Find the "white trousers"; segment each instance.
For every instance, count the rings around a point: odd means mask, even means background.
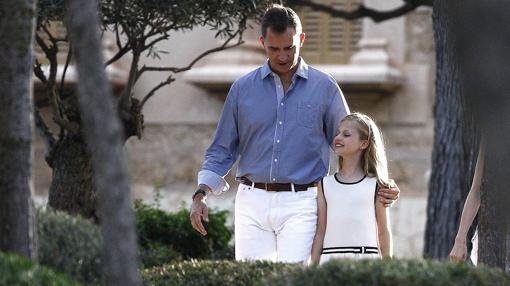
[[[267,260],[276,262],[297,263],[306,263],[310,256],[314,236],[316,231],[317,219],[317,187],[311,187],[307,191],[293,192],[272,192],[242,184],[240,184],[236,195],[235,208],[235,252],[236,260]]]

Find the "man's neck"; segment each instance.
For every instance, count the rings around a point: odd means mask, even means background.
[[[297,68],[298,70],[300,63],[300,59],[298,62],[292,69],[285,73],[281,73],[274,71],[277,74],[284,85],[290,85],[292,78],[297,71]],[[269,66],[272,71],[272,69],[271,64],[269,61]]]

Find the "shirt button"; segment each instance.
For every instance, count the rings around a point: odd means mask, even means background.
[[[284,106],[284,103],[282,101],[281,106]]]
[[[279,125],[282,125],[284,123],[281,121],[280,120]]]
[[[276,178],[271,179],[274,181],[276,181]]]
[[[280,143],[280,140],[277,140],[277,143]]]
[[[274,162],[277,162],[278,160],[279,159],[274,159]]]

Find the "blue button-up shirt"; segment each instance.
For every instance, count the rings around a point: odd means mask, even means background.
[[[300,58],[298,68],[292,78],[291,84],[285,94],[280,77],[271,71],[268,61],[261,67],[253,71],[234,82],[227,96],[212,144],[207,150],[202,168],[198,175],[198,183],[208,185],[215,194],[228,190],[229,186],[223,178],[239,157],[239,162],[236,177],[244,176],[255,182],[304,184],[316,181],[328,174],[329,166],[329,149],[337,130],[340,120],[350,112],[339,86],[331,76],[309,66]]]

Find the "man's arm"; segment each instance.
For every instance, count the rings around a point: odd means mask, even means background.
[[[212,192],[218,194],[228,190],[229,186],[223,178],[231,168],[237,158],[237,150],[239,140],[237,130],[237,110],[235,101],[237,92],[236,84],[234,83],[227,96],[223,110],[218,124],[213,142],[206,152],[205,159],[201,170],[198,175],[198,188],[193,195],[190,214],[190,218],[193,228],[203,235],[208,234],[202,222],[203,221],[208,222],[208,210],[206,200],[208,193]]]
[[[227,191],[229,187],[227,183],[223,178],[232,167],[237,159],[238,153],[237,153],[239,141],[237,107],[237,100],[238,88],[235,82],[231,88],[227,96],[220,119],[218,123],[213,141],[206,151],[205,158],[202,168],[198,175],[198,184],[207,185],[214,194],[220,194],[225,191]]]

